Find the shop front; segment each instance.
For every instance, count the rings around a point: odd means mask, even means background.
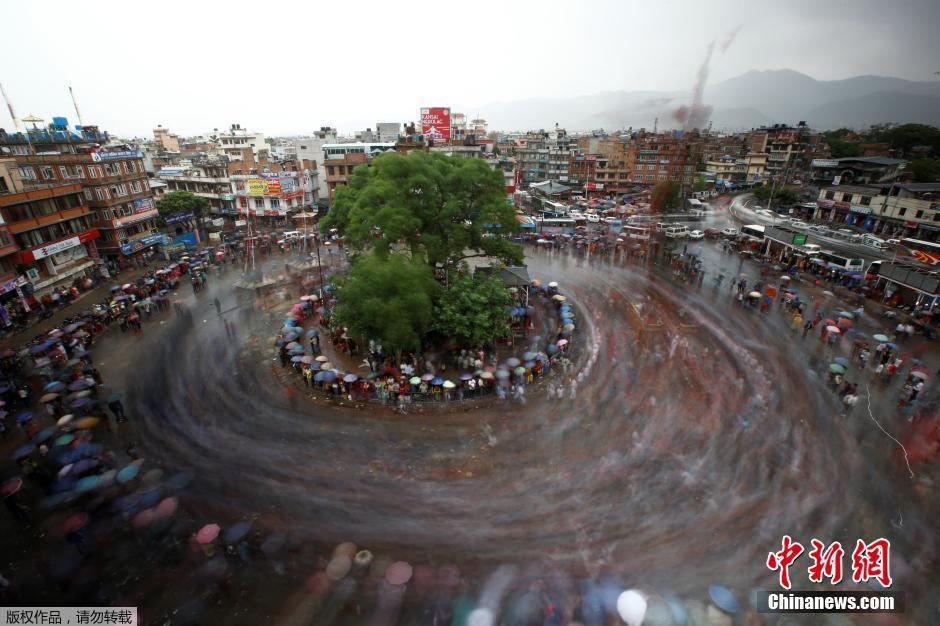
[[[31,267],[36,275],[32,282],[35,294],[40,295],[66,285],[77,277],[89,275],[90,271],[98,264],[98,252],[94,241],[100,237],[99,229],[92,229],[75,235],[19,252],[19,262]]]

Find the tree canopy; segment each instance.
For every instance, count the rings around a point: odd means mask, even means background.
[[[924,158],[911,161],[906,168],[912,175],[914,182],[940,182],[940,158]]]
[[[674,181],[661,181],[656,184],[651,193],[651,210],[654,212],[661,212],[667,209],[679,208],[679,192],[680,188],[678,183]]]
[[[799,199],[799,195],[795,190],[781,186],[777,186],[773,191],[773,201],[778,204],[785,205],[794,203]],[[753,192],[758,199],[763,202],[769,202],[771,198],[772,187],[765,185],[754,187]]]
[[[522,263],[522,248],[502,237],[488,236],[489,232],[508,233],[516,229],[515,209],[507,204],[503,175],[480,159],[414,151],[405,156],[392,152],[375,157],[369,166],[359,166],[349,179],[347,186],[337,188],[330,211],[321,223],[324,228],[337,228],[351,246],[358,249],[373,249],[378,255],[386,255],[403,245],[413,257],[433,266],[437,264],[454,265],[471,256],[491,256],[510,264]]]
[[[454,339],[461,348],[478,348],[509,334],[510,330],[509,319],[506,309],[512,301],[508,291],[499,279],[493,276],[473,276],[468,272],[462,272],[450,279],[448,287],[442,294],[435,308],[432,328],[442,334]]]
[[[174,191],[166,194],[156,202],[156,206],[161,217],[174,213],[190,211],[198,218],[209,212],[210,205],[207,199],[197,196],[190,192],[184,191]]]
[[[335,313],[339,322],[347,326],[352,337],[376,339],[388,349],[400,355],[401,351],[420,349],[424,337],[431,327],[434,300],[441,289],[430,266],[399,253],[382,255],[374,252],[357,256],[345,276],[335,280],[338,284],[336,292],[338,303]]]

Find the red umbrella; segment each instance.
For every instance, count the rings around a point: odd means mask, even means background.
[[[134,528],[144,528],[150,526],[157,517],[154,508],[148,508],[141,511],[133,518],[132,524]]]
[[[386,572],[386,581],[393,585],[405,585],[411,578],[413,570],[411,565],[403,561],[398,561],[389,566]]]
[[[219,525],[212,523],[214,524],[209,524],[200,529],[196,534],[196,541],[200,544],[204,545],[213,542],[218,536],[221,529]]]
[[[155,507],[155,513],[158,518],[170,516],[176,511],[178,504],[176,498],[172,497],[166,497]]]
[[[0,489],[0,494],[4,499],[18,492],[22,486],[22,480],[19,478],[12,478],[4,483]]]
[[[60,529],[64,535],[75,532],[87,525],[89,518],[86,513],[76,513],[69,517],[61,524]]]

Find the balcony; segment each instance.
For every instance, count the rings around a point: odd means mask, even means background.
[[[90,207],[84,205],[79,207],[36,217],[23,219],[8,223],[9,232],[16,234],[57,223],[77,218],[91,213]]]

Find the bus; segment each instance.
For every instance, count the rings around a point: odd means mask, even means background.
[[[650,238],[650,229],[646,227],[631,225],[627,224],[620,231],[619,235],[634,241],[648,241]]]
[[[574,233],[576,225],[575,220],[568,218],[546,218],[544,219],[537,219],[536,223],[540,232],[559,233]]]
[[[563,214],[567,214],[570,208],[566,205],[561,203],[548,200],[542,200],[542,207],[544,211],[551,211],[557,213]]]
[[[861,272],[864,266],[864,259],[850,258],[829,250],[821,250],[816,258],[820,259],[826,263],[829,267],[857,272]]]
[[[752,239],[760,241],[764,240],[764,235],[765,227],[762,225],[753,224],[749,225],[742,225],[740,233]]]
[[[930,265],[935,265],[940,264],[940,244],[921,240],[906,238],[900,239],[900,245],[906,248],[909,252],[909,256],[922,263]]]

